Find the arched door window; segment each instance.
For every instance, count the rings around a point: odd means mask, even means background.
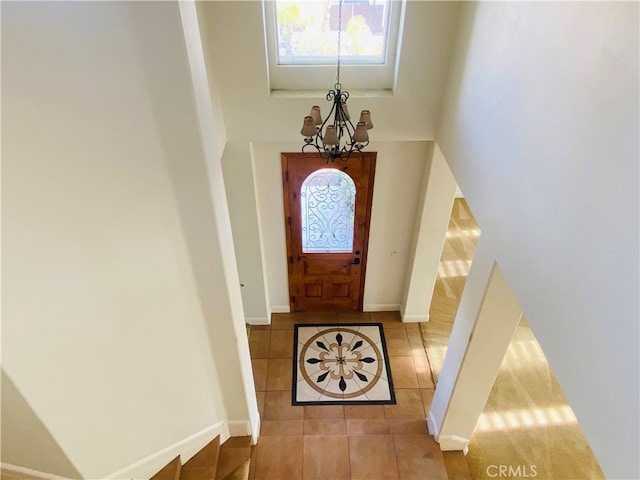
[[[351,252],[353,248],[353,239],[356,187],[350,176],[339,170],[331,168],[323,168],[311,173],[304,181],[301,187],[300,199],[301,203],[302,249],[303,253],[324,252]]]

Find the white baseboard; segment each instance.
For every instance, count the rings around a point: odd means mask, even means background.
[[[228,429],[231,437],[248,436],[252,434],[250,422],[248,421],[243,420],[239,421],[228,421]]]
[[[365,304],[363,307],[363,311],[367,312],[386,311],[401,311],[401,304]]]
[[[429,411],[429,413],[427,417],[427,428],[429,433],[433,436],[437,439],[439,435],[439,428],[435,419],[431,411]]]
[[[261,420],[260,416],[258,416],[255,422],[256,424],[256,428],[254,432],[253,430],[251,434],[252,438],[252,445],[256,445],[258,441],[260,433],[261,427]]]
[[[410,323],[429,322],[429,314],[428,312],[420,314],[406,314],[401,304],[400,306],[400,312],[401,318],[403,323]]]
[[[2,462],[0,465],[0,477],[3,480],[69,480],[67,478],[39,471]]]
[[[181,456],[183,464],[192,457],[203,447],[219,434],[221,443],[223,443],[230,437],[229,426],[226,421],[220,421],[188,437],[158,451],[130,465],[103,477],[105,479],[149,479],[163,467],[177,456]]]
[[[427,427],[429,432],[439,444],[441,451],[457,451],[462,450],[466,456],[468,452],[469,439],[454,435],[440,435],[439,428],[436,421],[431,412],[430,411],[427,420]]]
[[[269,325],[270,321],[268,317],[245,317],[245,323],[249,324],[250,325]]]
[[[271,313],[290,313],[290,306],[288,305],[273,305],[275,306],[271,306]]]
[[[402,321],[405,323],[429,322],[429,315],[428,313],[426,314],[408,314],[402,315]]]
[[[464,455],[467,455],[469,442],[470,440],[465,438],[454,435],[440,435],[437,440],[439,444],[441,451],[463,451]]]

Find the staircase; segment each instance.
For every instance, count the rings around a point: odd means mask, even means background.
[[[252,450],[251,445],[251,437],[233,437],[220,446],[220,437],[217,436],[194,456],[183,465],[179,455],[154,475],[150,480],[247,480],[249,476],[250,459]]]

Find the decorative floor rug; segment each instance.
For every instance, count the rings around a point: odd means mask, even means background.
[[[396,404],[395,396],[382,325],[378,323],[356,323],[347,325],[335,324],[296,324],[294,332],[294,346],[292,400],[292,405],[339,405]]]

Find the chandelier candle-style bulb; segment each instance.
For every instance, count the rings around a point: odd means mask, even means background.
[[[313,119],[316,126],[322,124],[323,122],[321,115],[320,108],[320,107],[316,105],[314,106],[313,106],[311,110],[310,115]]]
[[[369,129],[373,128],[373,124],[371,120],[371,115],[369,110],[362,110],[359,122],[364,122],[367,128],[368,129]]]
[[[368,142],[369,140],[367,128],[365,122],[358,122],[354,134],[353,139],[356,144],[363,144]]]
[[[328,125],[323,139],[323,143],[325,146],[332,147],[338,145],[339,141],[338,139],[337,130],[335,125]]]
[[[313,136],[317,134],[317,129],[314,120],[312,116],[306,116],[304,119],[302,128],[300,133],[307,139],[311,140]]]

